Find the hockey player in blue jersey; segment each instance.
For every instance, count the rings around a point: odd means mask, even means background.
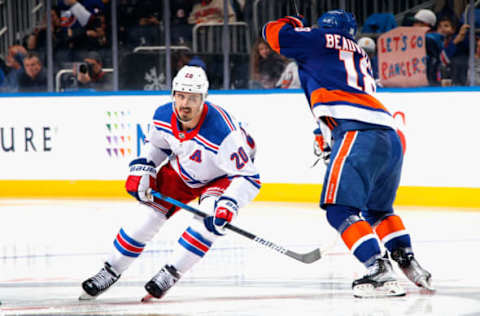
[[[212,215],[201,221],[195,219],[179,238],[177,247],[168,262],[151,280],[146,283],[145,288],[151,297],[160,298],[188,271],[205,256],[216,239],[225,233],[224,226],[235,218],[239,209],[248,204],[258,193],[260,186],[259,176],[252,162],[255,151],[255,142],[241,125],[224,109],[205,100],[208,90],[208,80],[202,67],[184,66],[175,77],[172,84],[172,102],[159,106],[155,112],[145,148],[145,156],[137,158],[130,163],[130,173],[126,182],[127,192],[141,202],[142,206],[131,220],[122,227],[115,239],[113,251],[102,269],[95,275],[82,283],[83,293],[79,299],[93,299],[106,290],[118,280],[120,276],[142,252],[144,248],[165,223],[179,208],[161,200],[153,199],[148,193],[150,189],[185,203],[199,198],[199,208]]]
[[[358,45],[354,38],[357,28],[353,15],[342,10],[325,12],[318,20],[318,28],[304,27],[302,18],[289,16],[267,23],[262,29],[263,37],[275,51],[297,61],[301,84],[313,115],[319,124],[318,147],[325,151],[324,158],[329,158],[320,203],[321,208],[325,209],[328,223],[336,229],[351,252],[368,269],[365,276],[352,282],[353,294],[357,297],[405,296],[405,290],[399,285],[388,255],[395,261],[408,278],[418,286],[433,290],[430,281],[432,275],[420,266],[414,256],[410,238],[400,217],[393,212],[393,204],[399,184],[403,160],[402,145],[395,130],[393,118],[387,109],[372,95],[376,88],[368,55]],[[383,256],[377,237],[389,251]]]

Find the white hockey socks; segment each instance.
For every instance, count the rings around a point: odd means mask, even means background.
[[[115,250],[112,252],[107,261],[118,273],[122,274],[142,252],[147,243],[151,240],[167,220],[164,214],[155,211],[150,208],[145,206],[140,210],[135,218],[134,218],[121,228],[114,241]]]
[[[218,236],[208,231],[202,221],[200,222],[196,222],[186,229],[179,239],[176,247],[169,261],[169,264],[174,266],[182,275],[189,270],[198,262],[203,258],[213,244],[213,243]]]

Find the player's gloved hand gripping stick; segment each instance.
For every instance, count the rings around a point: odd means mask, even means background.
[[[231,224],[227,223],[224,228],[235,232],[262,245],[274,250],[282,254],[304,263],[313,263],[321,258],[321,254],[320,249],[316,249],[310,252],[303,254],[294,252],[272,242],[255,235]],[[195,208],[169,197],[162,194],[153,190],[148,191],[152,196],[156,197],[192,213],[203,218],[209,217],[209,215]]]

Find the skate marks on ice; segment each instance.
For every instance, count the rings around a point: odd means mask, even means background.
[[[90,202],[66,201],[14,201],[6,204],[0,201],[0,211],[9,216],[0,222],[0,315],[230,315],[234,316],[295,315],[389,316],[404,315],[480,315],[480,276],[476,272],[479,258],[474,249],[480,249],[480,238],[476,231],[480,218],[480,212],[421,210],[396,210],[401,214],[408,229],[412,232],[415,250],[419,260],[433,275],[433,284],[438,291],[432,295],[426,295],[406,279],[400,270],[396,271],[401,284],[408,291],[405,297],[377,299],[356,299],[352,297],[351,282],[365,272],[346,251],[341,242],[335,242],[333,231],[316,205],[305,205],[254,203],[243,211],[236,224],[301,252],[318,247],[324,249],[334,245],[321,260],[309,265],[301,264],[232,234],[218,241],[200,264],[171,289],[164,298],[141,304],[140,299],[145,294],[144,285],[162,266],[191,217],[180,213],[175,216],[145,250],[143,254],[111,289],[93,301],[80,302],[81,282],[101,267],[119,227],[138,210],[136,203],[99,201]],[[82,227],[90,227],[87,234]]]
[[[317,290],[308,282],[303,288],[299,282],[266,287],[263,281],[256,287],[253,282],[246,286],[217,286],[197,284],[181,284],[161,300],[152,300],[147,303],[141,303],[139,297],[143,290],[140,286],[120,286],[101,296],[94,301],[81,302],[76,299],[77,288],[71,286],[62,288],[46,288],[44,299],[36,292],[32,300],[9,297],[4,289],[0,292],[7,298],[0,310],[1,315],[150,315],[177,316],[206,315],[257,315],[261,316],[298,314],[303,316],[324,315],[350,315],[355,316],[384,315],[475,315],[480,309],[480,302],[464,297],[456,297],[441,294],[429,295],[422,295],[414,288],[410,288],[407,296],[401,298],[367,299],[353,299],[347,283],[318,283]],[[22,288],[23,291],[32,293],[36,288]]]

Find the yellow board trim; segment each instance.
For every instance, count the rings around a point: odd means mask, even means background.
[[[0,180],[0,198],[99,198],[130,199],[124,188],[124,181],[114,180]],[[398,191],[395,206],[422,206],[468,208],[480,208],[480,188],[439,187],[401,186]],[[260,192],[255,201],[293,202],[310,202],[315,203],[319,202],[322,185],[318,184],[263,183]]]

